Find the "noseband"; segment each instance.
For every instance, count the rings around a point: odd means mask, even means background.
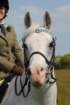
[[[46,65],[47,63],[49,68],[51,65],[54,67],[54,63],[55,53],[55,39],[53,38],[52,46],[53,50],[51,59],[49,60],[51,61],[48,60],[46,56],[42,53],[38,51],[33,52],[30,56],[28,60],[27,56],[25,56],[25,62],[26,60],[25,64],[25,68],[28,68],[31,58],[35,55],[39,55],[43,57],[46,63]],[[26,53],[25,49],[26,51],[26,47],[25,42],[23,46],[25,47],[23,47],[24,49],[24,54],[25,52]],[[25,55],[26,55],[27,54],[25,54]]]

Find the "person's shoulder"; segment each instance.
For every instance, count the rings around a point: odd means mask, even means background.
[[[7,25],[6,30],[9,32],[15,32],[15,28],[11,25]]]

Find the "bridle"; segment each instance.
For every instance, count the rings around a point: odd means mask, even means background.
[[[46,64],[50,65],[48,66],[53,65],[55,56],[55,39],[53,39],[52,45],[53,43],[52,47],[53,45],[53,50],[51,60],[49,61],[46,56],[42,53],[38,51],[34,51],[33,54],[32,52],[29,58],[29,61],[26,57],[27,61],[25,63],[25,65],[26,69],[29,65],[29,63],[31,59],[34,55],[41,55],[45,60]],[[24,46],[24,51],[25,49],[25,44]]]
[[[26,59],[25,62],[26,73],[27,72],[26,74],[30,74],[28,70],[27,69],[29,65],[31,58],[35,55],[39,55],[43,57],[45,61],[48,66],[48,70],[51,71],[45,75],[51,75],[51,77],[53,80],[53,82],[48,80],[46,81],[48,82],[52,84],[52,83],[56,82],[56,80],[53,76],[52,74],[54,66],[55,66],[55,48],[56,42],[55,44],[55,39],[53,38],[52,45],[53,51],[52,52],[52,56],[49,62],[49,60],[48,60],[46,56],[42,53],[38,51],[35,51],[32,53],[31,54],[28,60],[26,56],[25,59]],[[24,50],[26,49],[25,46],[26,47],[24,42]],[[26,51],[25,50],[25,52],[26,52]]]
[[[24,50],[25,60],[25,64],[24,62],[25,68],[25,74],[26,76],[24,84],[23,84],[20,76],[20,81],[21,89],[18,93],[17,90],[17,79],[16,77],[15,86],[15,92],[18,97],[22,92],[23,94],[24,95],[22,96],[27,97],[30,91],[31,87],[30,75],[31,75],[30,71],[27,69],[29,65],[31,58],[35,55],[39,55],[43,57],[45,61],[48,66],[48,70],[50,71],[46,74],[46,78],[48,74],[49,76],[50,74],[51,79],[53,79],[53,81],[49,80],[49,77],[46,81],[46,83],[48,83],[52,84],[56,82],[56,79],[53,75],[53,70],[55,63],[54,58],[55,60],[55,47],[56,43],[55,42],[55,38],[52,39],[52,49],[53,47],[52,55],[50,61],[48,60],[46,56],[42,53],[38,51],[36,51],[32,53],[31,54],[29,57],[29,59],[27,58],[26,53],[26,46],[25,41],[27,37],[25,39],[24,37],[23,46],[22,46]],[[37,33],[44,32],[48,31],[44,28],[39,28],[34,31]],[[24,90],[27,85],[28,86],[28,90],[26,94],[24,91]]]

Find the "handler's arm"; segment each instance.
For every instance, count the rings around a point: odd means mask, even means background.
[[[0,68],[2,68],[7,71],[11,72],[11,70],[12,70],[15,65],[16,67],[16,64],[14,63],[12,63],[9,61],[4,57],[0,56]]]
[[[22,48],[20,46],[17,40],[15,30],[13,30],[14,36],[14,41],[15,39],[14,43],[15,41],[13,48],[13,52],[16,58],[16,60],[20,66],[24,66],[24,52]]]

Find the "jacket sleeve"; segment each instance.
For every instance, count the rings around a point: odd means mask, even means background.
[[[24,66],[24,55],[22,50],[18,44],[16,40],[14,47],[14,54],[16,58],[16,63],[17,61],[20,66]]]
[[[23,67],[24,65],[24,52],[22,48],[20,46],[17,40],[15,31],[13,29],[14,33],[14,37],[15,41],[13,48],[13,52],[16,58],[16,63],[17,61],[19,65]]]
[[[4,69],[10,72],[12,71],[10,70],[12,70],[15,65],[16,67],[16,64],[14,63],[9,62],[5,57],[1,56],[0,57],[0,68]]]

